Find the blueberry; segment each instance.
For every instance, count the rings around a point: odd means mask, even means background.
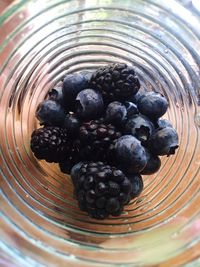
[[[117,101],[113,101],[115,102],[111,102],[107,107],[106,112],[106,121],[107,121],[118,127],[120,127],[123,123],[126,118],[127,112],[126,107],[121,103]]]
[[[129,101],[137,105],[139,99],[145,96],[145,92],[142,92],[140,89],[136,94],[131,96],[129,99]]]
[[[65,119],[64,124],[64,128],[68,129],[67,130],[68,135],[72,138],[74,139],[77,135],[78,135],[81,124],[81,122],[79,118],[74,114],[68,114]]]
[[[76,98],[76,113],[82,118],[88,120],[97,118],[101,116],[103,111],[104,105],[102,97],[100,93],[92,89],[85,89],[78,94]]]
[[[128,119],[130,118],[134,115],[139,113],[137,106],[137,105],[131,102],[125,101],[124,104],[125,108],[126,106],[127,115],[126,115]]]
[[[83,70],[78,73],[82,75],[85,77],[85,78],[87,82],[87,88],[89,85],[89,83],[92,76],[94,72],[90,70],[91,71],[87,70]]]
[[[80,73],[72,73],[74,74],[69,74],[64,78],[63,85],[63,93],[66,105],[67,105],[68,110],[73,111],[75,110],[75,100],[79,92],[87,88],[88,86],[88,80],[86,76]]]
[[[157,119],[159,120],[154,123],[156,128],[162,128],[169,127],[173,128],[172,124],[166,119]]]
[[[168,106],[168,102],[166,98],[164,96],[157,92],[147,92],[144,97],[140,97],[137,104],[139,112],[145,115],[154,120],[164,115],[167,110]]]
[[[83,163],[84,162],[80,162],[76,164],[72,167],[70,174],[73,182],[75,183],[77,180],[79,176],[81,167],[82,167]]]
[[[147,163],[145,167],[142,171],[141,174],[148,175],[150,175],[158,171],[161,165],[161,163],[160,159],[157,155],[153,154],[148,150],[146,148]]]
[[[124,135],[126,136],[123,136],[118,139],[117,140],[115,144],[115,150],[116,158],[117,162],[121,168],[121,169],[130,174],[135,173],[142,171],[147,163],[146,153],[145,150],[141,144],[141,142],[133,136],[129,135]]]
[[[130,134],[134,136],[139,140],[141,141],[143,145],[145,145],[153,131],[154,131],[154,126],[152,122],[146,116],[138,114],[134,115],[127,121],[127,122],[124,128],[124,133],[126,134]]]
[[[64,97],[61,83],[59,86],[59,84],[57,85],[48,92],[49,100],[52,100],[58,102],[64,109],[65,104],[64,103]]]
[[[85,192],[83,190],[79,190],[81,191],[78,191],[77,196],[77,200],[78,198],[79,203],[83,203],[85,200]]]
[[[134,175],[129,175],[128,178],[131,183],[132,186],[131,197],[132,198],[136,197],[140,195],[143,189],[143,183],[142,176],[139,174],[132,174]]]
[[[64,122],[65,118],[65,112],[61,105],[59,103],[52,100],[45,100],[41,103],[40,103],[36,111],[36,116],[37,118],[42,124],[50,126],[62,126]]]
[[[172,154],[175,154],[175,151],[178,147],[178,135],[175,129],[170,127],[161,128],[161,129],[158,128],[152,135],[150,138],[149,143],[149,148],[152,153],[158,155],[166,155],[168,156]]]

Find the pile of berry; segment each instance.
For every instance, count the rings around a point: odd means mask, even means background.
[[[133,198],[138,196],[143,188],[142,174],[149,175],[155,173],[160,168],[161,162],[159,156],[174,154],[178,146],[178,134],[169,121],[159,118],[167,112],[168,102],[164,96],[157,92],[139,92],[140,84],[133,68],[122,63],[116,63],[99,68],[96,72],[92,73],[85,71],[67,75],[61,83],[50,91],[47,98],[37,107],[36,116],[42,127],[33,131],[31,138],[31,148],[36,158],[58,163],[62,172],[70,174],[74,185],[74,191],[81,210],[86,211],[92,218],[105,219],[110,215],[118,216],[122,213],[124,206]]]

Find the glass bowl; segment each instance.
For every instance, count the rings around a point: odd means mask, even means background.
[[[0,266],[34,266],[40,267],[47,266],[95,266],[99,267],[120,266],[157,266],[161,267],[176,266],[200,266],[200,177],[199,173],[200,159],[200,137],[199,133],[200,121],[200,7],[199,0],[171,0],[165,1],[153,0],[37,0],[21,1],[15,2],[0,15],[0,147],[1,217],[0,221],[1,249]],[[88,217],[85,213],[80,211],[73,196],[73,189],[70,177],[61,173],[57,165],[36,160],[30,150],[30,133],[39,126],[34,114],[38,104],[42,101],[48,91],[68,73],[85,69],[92,70],[109,62],[124,62],[134,65],[141,82],[143,90],[150,91],[154,90],[162,92],[169,100],[170,105],[165,118],[169,119],[178,132],[180,140],[180,146],[175,156],[162,157],[162,168],[154,175],[144,177],[144,192],[127,206],[122,216],[100,221]]]

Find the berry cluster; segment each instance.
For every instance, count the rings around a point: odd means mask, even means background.
[[[70,174],[74,185],[74,192],[81,210],[85,211],[92,217],[98,219],[106,219],[109,215],[118,216],[122,213],[124,206],[133,198],[138,196],[144,187],[141,175],[149,175],[158,171],[161,165],[160,156],[174,154],[178,146],[178,134],[169,121],[161,118],[168,109],[168,101],[163,95],[157,92],[139,92],[140,84],[133,68],[123,63],[115,63],[100,68],[94,73],[84,71],[67,75],[57,86],[49,91],[47,98],[37,107],[36,116],[42,127],[33,131],[31,138],[31,148],[36,158],[58,163],[62,172]]]

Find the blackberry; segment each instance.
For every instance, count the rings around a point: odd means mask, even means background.
[[[133,68],[133,67],[127,65],[123,63],[115,63],[113,64],[107,65],[98,69],[97,70],[92,76],[90,82],[90,88],[92,88],[98,90],[102,93],[105,104],[116,100],[122,101],[123,100],[129,100],[132,96],[133,95],[137,93],[140,87],[140,84],[138,79]]]
[[[76,164],[82,160],[82,159],[80,156],[79,149],[80,145],[79,141],[75,140],[76,141],[69,140],[72,142],[68,142],[66,146],[65,153],[61,160],[59,160],[59,165],[61,172],[68,174],[70,174],[72,167]]]
[[[33,131],[33,132],[31,136],[31,144],[30,144],[32,152],[33,152],[36,158],[45,160],[48,162],[57,162],[63,158],[66,152],[67,144],[68,140],[67,138],[67,134],[65,130],[61,128],[52,126],[46,126],[48,127],[39,128]]]
[[[131,198],[132,186],[129,180],[122,171],[101,162],[92,162],[88,163],[83,163],[79,169],[79,175],[74,176],[73,181],[75,189],[75,195],[78,201],[80,208],[88,213],[92,217],[98,219],[105,219],[110,215],[114,216],[118,216],[122,213],[124,206]]]
[[[107,124],[103,123],[101,119],[99,120],[93,120],[89,122],[83,123],[79,131],[79,137],[81,145],[80,151],[81,157],[85,160],[97,160],[106,161],[107,157],[107,153],[106,153],[109,147],[115,139],[119,138],[122,134],[111,124]]]

